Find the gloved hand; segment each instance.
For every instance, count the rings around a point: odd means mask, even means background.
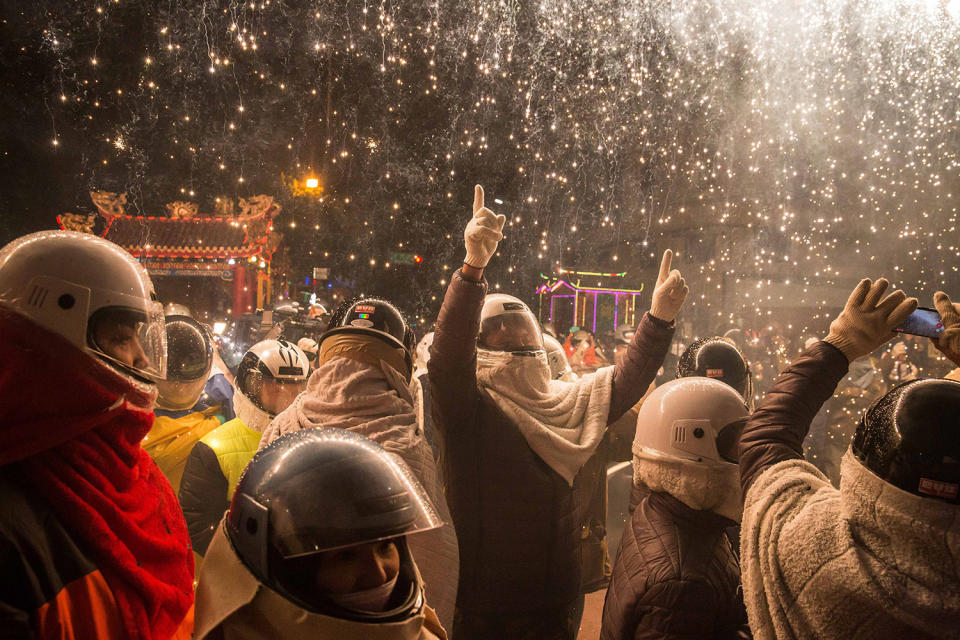
[[[472,220],[467,224],[464,234],[466,251],[465,264],[481,270],[486,267],[490,259],[495,252],[499,241],[503,238],[502,231],[505,221],[505,216],[495,214],[484,206],[484,193],[481,185],[476,185]]]
[[[664,252],[656,286],[653,292],[650,311],[651,315],[666,322],[672,322],[679,312],[689,292],[688,286],[678,270],[671,270],[673,254],[669,249]]]
[[[934,297],[934,304],[941,317],[944,328],[938,339],[932,339],[937,348],[956,365],[960,367],[960,304],[952,303],[948,295],[943,292],[937,292]]]
[[[893,329],[903,322],[916,308],[918,303],[916,298],[907,298],[905,292],[897,291],[880,300],[890,284],[886,279],[882,278],[873,284],[870,279],[863,279],[851,294],[841,314],[831,323],[829,334],[824,340],[838,348],[851,362],[860,357],[867,355],[895,336]]]

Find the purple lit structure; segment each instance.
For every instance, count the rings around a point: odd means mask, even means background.
[[[556,276],[550,277],[540,274],[545,281],[537,290],[539,298],[539,318],[541,322],[550,322],[561,336],[572,327],[588,328],[595,335],[598,330],[612,330],[622,323],[635,324],[638,299],[643,290],[643,284],[637,289],[623,287],[626,273],[606,273],[577,271],[558,267]],[[569,303],[572,297],[572,311]]]

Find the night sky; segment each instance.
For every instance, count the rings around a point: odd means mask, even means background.
[[[331,266],[336,277],[353,280],[360,289],[389,296],[414,315],[435,316],[444,285],[462,258],[462,229],[470,215],[473,183],[485,185],[488,207],[509,217],[505,240],[488,273],[491,286],[531,301],[535,287],[557,266],[630,273],[638,286],[669,245],[693,288],[688,313],[702,333],[740,320],[763,322],[769,307],[802,306],[812,310],[796,331],[822,327],[832,288],[846,292],[859,277],[886,275],[913,295],[929,296],[940,287],[960,295],[956,199],[960,198],[960,3],[937,1],[780,0],[500,2],[239,2],[193,1],[5,2],[2,13],[0,245],[26,232],[56,227],[56,214],[93,212],[89,189],[128,192],[128,213],[159,216],[170,200],[191,200],[211,214],[217,198],[272,194],[285,208],[275,225],[284,235],[279,265],[290,280],[301,280],[315,266]],[[421,265],[386,264],[397,251],[424,255]],[[323,191],[301,188],[307,177],[317,177]]]

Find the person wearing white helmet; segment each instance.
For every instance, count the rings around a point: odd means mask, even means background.
[[[542,337],[548,363],[551,373],[552,379],[568,382],[572,382],[578,379],[578,376],[573,372],[567,359],[566,354],[562,345],[556,338],[544,332]]]
[[[552,379],[537,318],[521,300],[500,294],[488,295],[482,272],[497,249],[505,219],[485,207],[482,187],[476,186],[472,218],[464,232],[466,255],[463,267],[453,275],[440,311],[428,367],[434,418],[442,438],[447,494],[461,546],[461,575],[453,636],[465,640],[476,638],[576,638],[583,605],[581,543],[583,533],[580,498],[594,489],[580,471],[595,455],[611,424],[640,399],[659,369],[675,328],[673,322],[689,292],[679,272],[671,269],[672,252],[666,252],[652,299],[651,313],[644,315],[622,366],[604,368],[573,383]]]
[[[57,230],[23,236],[0,250],[0,442],[0,546],[0,569],[5,585],[0,594],[5,637],[187,638],[192,630],[193,570],[186,527],[171,487],[139,443],[152,425],[157,380],[164,377],[166,350],[163,311],[146,270],[125,250],[95,235]]]
[[[750,410],[733,387],[706,377],[685,377],[665,383],[650,394],[639,411],[634,442],[632,513],[621,540],[605,602],[601,638],[611,640],[644,637],[738,638],[747,631],[747,617],[740,591],[736,536],[727,535],[743,515],[736,453],[739,436]]]
[[[305,336],[298,340],[297,345],[305,354],[310,362],[311,371],[315,366],[319,348],[317,341],[311,337]]]
[[[237,417],[204,436],[194,447],[187,458],[178,495],[189,530],[194,549],[200,555],[204,554],[217,525],[230,503],[236,484],[247,464],[256,452],[262,435],[274,417],[288,407],[305,388],[309,374],[309,361],[299,346],[285,341],[268,339],[253,345],[244,355],[237,369],[234,407]]]

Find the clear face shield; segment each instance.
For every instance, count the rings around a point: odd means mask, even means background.
[[[538,322],[531,312],[525,306],[519,305],[521,309],[508,311],[482,319],[478,341],[478,347],[486,350],[510,352],[521,354],[526,353],[542,352],[544,347]]]
[[[164,379],[166,375],[167,344],[163,306],[158,302],[149,302],[144,310],[121,306],[105,307],[95,312],[88,322],[88,347],[113,367],[137,377],[153,381]]]
[[[167,372],[166,379],[157,383],[159,393],[157,406],[170,410],[180,410],[187,409],[195,405],[203,391],[213,362],[213,347],[211,339],[204,328],[190,318],[179,316],[168,316],[166,328],[167,334]]]

